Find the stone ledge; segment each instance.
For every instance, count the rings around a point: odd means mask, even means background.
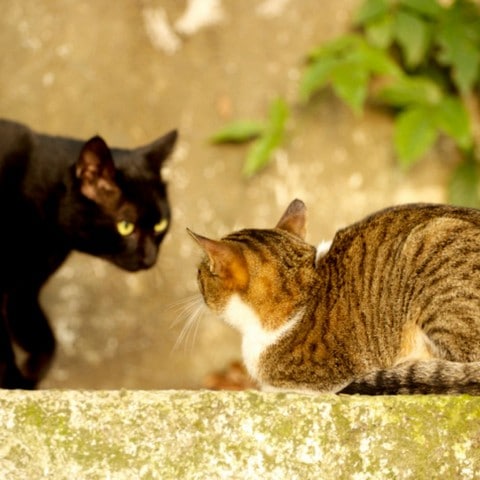
[[[435,479],[480,479],[480,398],[422,396],[374,397],[259,393],[254,391],[237,392],[180,391],[0,391],[0,479],[89,479],[263,479]]]

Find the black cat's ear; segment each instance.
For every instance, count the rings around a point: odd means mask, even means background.
[[[197,234],[187,228],[187,231],[199,245],[207,256],[209,263],[209,269],[212,274],[221,278],[237,288],[243,288],[246,284],[248,280],[248,272],[243,255],[239,250],[226,242],[213,240]]]
[[[115,182],[115,168],[111,152],[104,140],[100,136],[95,136],[85,143],[76,164],[76,177],[80,180],[81,184],[80,190],[84,196],[100,204],[107,206],[116,200],[119,195],[119,189]]]
[[[177,130],[172,130],[152,143],[145,147],[145,156],[150,166],[153,171],[159,171],[163,163],[172,151],[175,145],[178,135]]]
[[[294,199],[290,204],[275,227],[284,230],[304,240],[306,235],[306,207],[302,200]]]

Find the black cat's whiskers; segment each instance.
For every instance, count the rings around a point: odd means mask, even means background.
[[[172,352],[178,350],[183,345],[185,351],[191,351],[195,344],[198,333],[199,326],[201,318],[207,310],[203,299],[201,295],[197,293],[189,296],[179,301],[172,304],[169,308],[178,311],[177,317],[172,321],[171,328],[176,328],[181,322],[183,325],[172,350]]]

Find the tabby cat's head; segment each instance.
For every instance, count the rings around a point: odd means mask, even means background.
[[[160,170],[163,163],[173,149],[177,135],[176,131],[171,131],[151,144],[135,149],[110,149],[101,137],[96,136],[85,143],[74,168],[74,194],[64,211],[64,223],[75,223],[75,229],[68,227],[75,249],[107,259],[122,268],[131,271],[149,268],[155,263],[160,244],[170,226],[170,211],[166,191],[166,185],[162,179]]]
[[[274,229],[247,229],[232,233],[221,240],[212,240],[189,231],[206,254],[198,269],[198,280],[200,290],[208,307],[217,313],[229,315],[227,311],[233,299],[240,299],[243,304],[254,310],[256,315],[261,319],[263,329],[274,329],[280,326],[293,314],[304,299],[315,275],[315,248],[304,241],[306,218],[306,207],[300,200],[293,200]],[[239,323],[236,319],[230,323]],[[241,329],[242,325],[234,325]]]

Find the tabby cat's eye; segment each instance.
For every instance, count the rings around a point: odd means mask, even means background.
[[[168,225],[168,220],[164,218],[161,221],[154,225],[154,230],[156,233],[160,233],[165,231]]]
[[[117,222],[117,231],[123,236],[127,236],[134,232],[134,228],[135,230],[135,225],[128,221],[125,220]]]

